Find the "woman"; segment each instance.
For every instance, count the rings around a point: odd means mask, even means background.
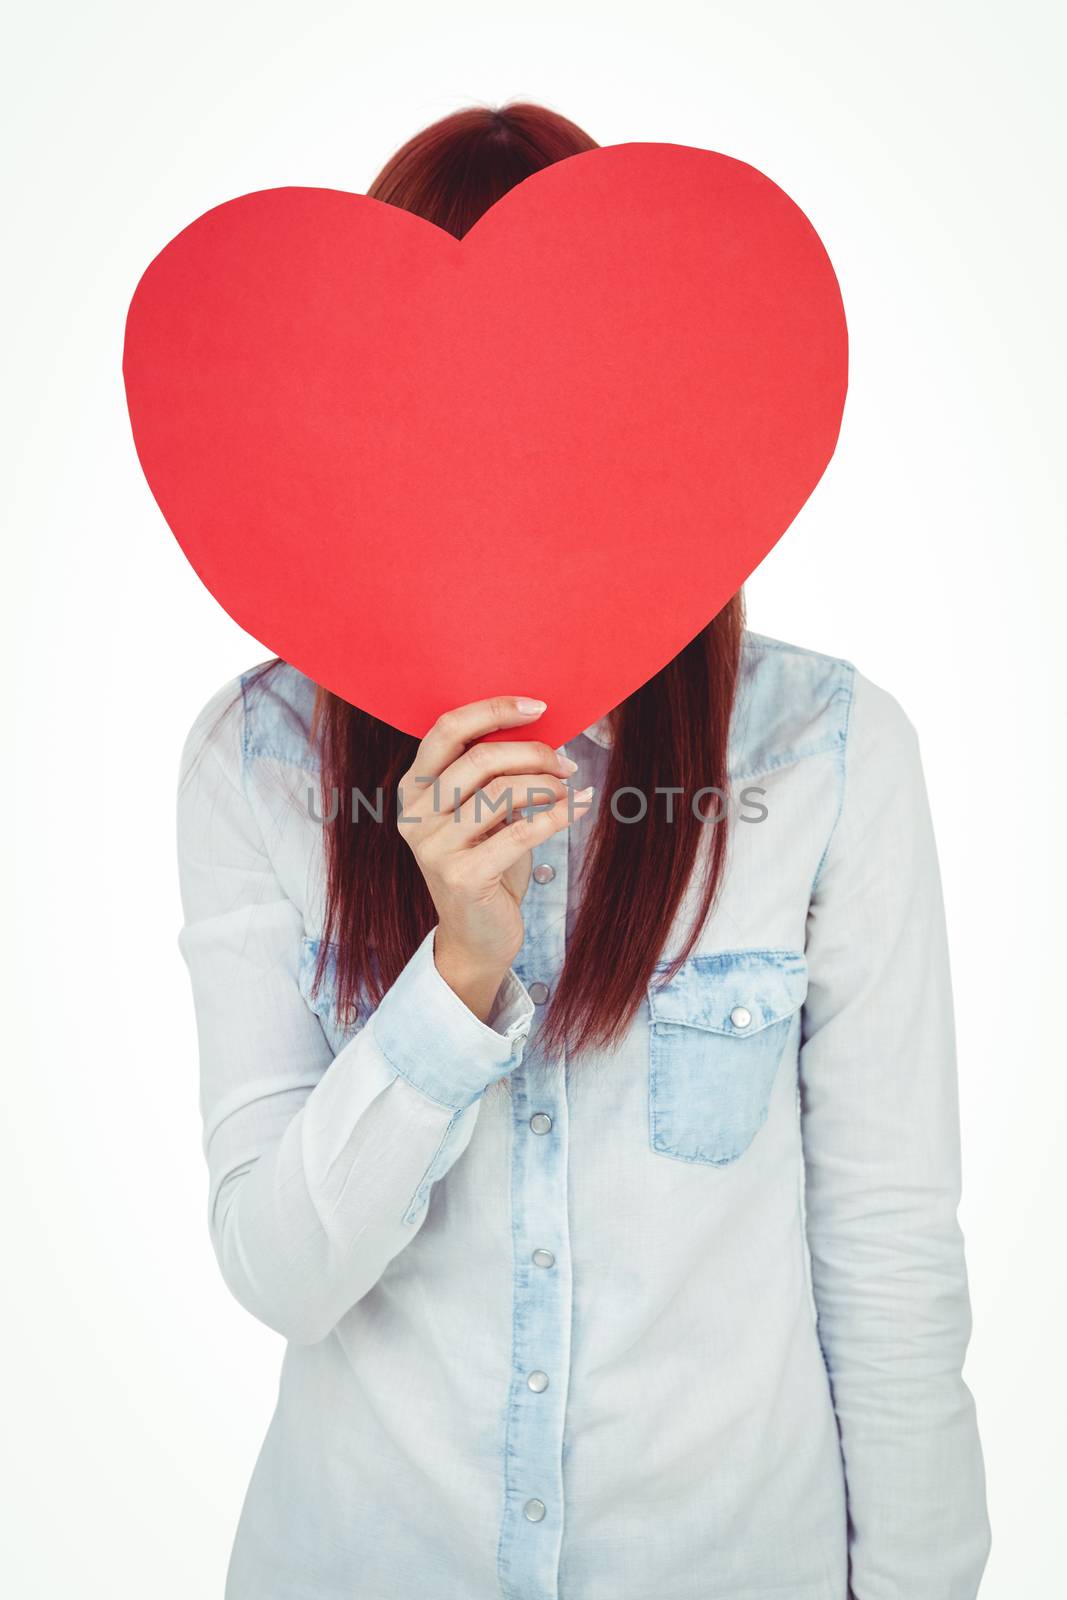
[[[960,1376],[971,1319],[958,1209],[960,1162],[950,978],[937,863],[915,731],[896,701],[846,662],[746,631],[740,594],[654,679],[557,753],[535,739],[541,702],[512,694],[450,710],[417,742],[337,700],[280,662],[248,674],[206,706],[187,742],[179,819],[185,952],[197,1004],[212,1237],[224,1279],[243,1306],[288,1340],[276,1408],[247,1494],[227,1577],[228,1600],[773,1600],[970,1600],[990,1547],[973,1399]],[[502,193],[539,167],[594,145],[574,124],[535,106],[452,115],[403,147],[369,191],[461,235]]]

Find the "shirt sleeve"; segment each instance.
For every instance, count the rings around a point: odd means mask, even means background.
[[[800,1056],[800,1101],[805,1163],[805,1212],[817,1324],[840,1432],[849,1510],[850,1596],[857,1600],[974,1600],[990,1548],[983,1463],[973,1398],[961,1374],[972,1322],[962,1236],[957,1214],[962,1188],[953,1002],[939,866],[916,732],[896,700],[857,672],[844,751],[842,804],[816,880],[808,918],[809,983]]]
[[[178,942],[191,976],[199,1044],[201,1116],[209,1180],[208,1217],[211,1239],[226,1284],[249,1312],[294,1343],[319,1343],[370,1289],[424,1221],[430,1189],[469,1145],[484,1089],[520,1061],[534,1007],[516,974],[507,973],[487,1024],[476,1017],[442,979],[434,962],[432,929],[369,1019],[335,1056],[299,985],[303,915],[279,882],[245,786],[240,685],[210,701],[188,737],[182,760],[178,804],[178,854],[184,921]]]

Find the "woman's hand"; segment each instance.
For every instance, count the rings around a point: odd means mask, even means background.
[[[401,778],[398,826],[415,855],[439,916],[434,945],[435,965],[447,983],[482,1021],[487,1019],[500,984],[521,947],[524,932],[520,906],[529,881],[532,849],[566,826],[589,805],[592,788],[574,794],[562,781],[577,765],[541,741],[476,742],[492,730],[526,725],[544,712],[545,703],[520,697],[493,697],[444,712],[422,740],[411,769]]]

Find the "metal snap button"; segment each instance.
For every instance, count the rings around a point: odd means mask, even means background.
[[[539,1006],[544,1004],[548,999],[550,992],[549,987],[544,983],[540,981],[534,981],[529,985],[528,990],[530,998],[534,1004]]]
[[[540,1499],[530,1499],[524,1506],[524,1515],[530,1522],[537,1522],[543,1519],[546,1514],[546,1506]]]
[[[545,1391],[549,1385],[549,1379],[547,1374],[539,1370],[535,1370],[529,1374],[527,1381],[528,1386],[530,1390],[536,1393],[541,1393]]]
[[[554,1254],[550,1250],[543,1248],[537,1248],[532,1253],[532,1260],[535,1265],[542,1268],[548,1268],[553,1266],[555,1262]]]
[[[547,884],[553,881],[556,875],[554,867],[548,863],[539,863],[534,867],[532,875],[535,881],[539,884]]]
[[[530,1126],[533,1132],[540,1135],[547,1134],[552,1128],[552,1119],[549,1114],[542,1112],[537,1112],[530,1117]]]
[[[739,1029],[744,1029],[748,1027],[752,1020],[751,1012],[745,1006],[737,1006],[730,1012],[730,1019],[733,1026]]]

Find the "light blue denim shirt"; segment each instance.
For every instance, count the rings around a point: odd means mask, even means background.
[[[228,1571],[226,1600],[933,1600],[974,1600],[989,1548],[983,1465],[972,1397],[960,1374],[971,1325],[959,1205],[960,1160],[951,986],[938,867],[915,730],[895,699],[848,663],[748,632],[731,738],[732,784],[761,788],[762,821],[733,823],[723,894],[692,955],[669,985],[652,984],[620,1048],[564,1061],[541,1052],[538,1021],[563,965],[587,827],[580,820],[539,848],[524,904],[525,944],[483,1024],[436,973],[430,933],[379,1006],[341,1023],[330,984],[310,995],[323,918],[322,829],[308,805],[318,777],[308,738],[313,685],[285,666],[259,685],[230,684],[205,707],[187,742],[178,811],[185,954],[199,1029],[210,1232],[223,1276],[240,1303],[286,1339],[277,1405],[247,1491]],[[576,787],[605,780],[606,736],[600,724],[568,743]],[[694,911],[695,883],[662,956],[664,970]],[[236,708],[206,737],[233,694]]]

